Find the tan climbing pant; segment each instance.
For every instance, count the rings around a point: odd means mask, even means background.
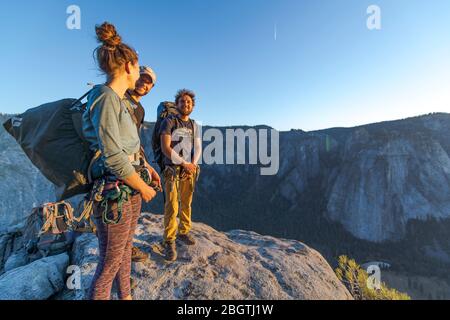
[[[192,175],[184,177],[180,177],[180,167],[171,167],[167,166],[163,173],[164,179],[165,205],[164,206],[164,241],[169,243],[175,241],[177,236],[177,231],[180,235],[187,234],[191,229],[192,223],[191,218],[192,210],[191,206],[193,197],[195,181],[195,177]],[[178,222],[178,215],[180,221]]]

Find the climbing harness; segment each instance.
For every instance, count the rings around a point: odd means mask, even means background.
[[[77,231],[95,231],[96,227],[91,218],[95,203],[99,203],[101,210],[102,219],[105,224],[115,224],[119,223],[122,217],[123,203],[129,200],[129,196],[139,193],[112,175],[102,173],[98,178],[92,175],[93,168],[96,162],[101,157],[101,152],[97,151],[91,161],[88,170],[88,178],[93,187],[80,204],[78,210],[80,213],[79,218],[74,220],[80,224]],[[145,167],[142,155],[140,159],[141,165],[134,167],[146,184],[150,186],[156,191],[161,191],[158,185],[152,180],[149,170]],[[112,212],[107,212],[110,208],[110,201],[117,202],[118,209],[117,212],[117,217],[113,218],[109,217]],[[86,223],[80,223],[83,221],[89,221],[90,227],[86,227]],[[138,153],[133,155],[135,157],[141,155]]]
[[[112,176],[105,176],[94,181],[94,185],[91,193],[90,200],[92,204],[86,208],[92,211],[93,202],[99,202],[100,204],[102,220],[107,225],[119,223],[122,217],[123,209],[123,204],[130,199],[130,196],[138,193],[120,180]],[[145,167],[139,169],[140,176],[146,184],[150,186],[156,191],[161,191],[158,185],[152,180],[149,170]],[[109,212],[110,206],[110,202],[117,202],[117,217],[111,217]]]
[[[173,182],[177,191],[178,203],[181,203],[181,201],[180,182],[183,181],[188,180],[192,178],[192,187],[194,191],[195,189],[196,183],[198,180],[200,173],[200,166],[197,165],[196,170],[193,176],[192,176],[186,172],[185,171],[182,167],[176,166],[177,167],[171,166],[166,166],[163,173],[165,177],[166,178],[170,178]],[[165,198],[166,196],[164,192],[164,195],[164,201],[165,203]]]

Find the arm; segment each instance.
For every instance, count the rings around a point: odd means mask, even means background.
[[[144,165],[148,170],[150,174],[151,180],[156,182],[160,189],[162,189],[161,182],[161,180],[157,172],[149,163],[143,147],[142,144],[140,148],[140,153],[144,161]]]
[[[171,147],[172,139],[172,129],[174,124],[172,120],[166,118],[161,125],[161,150],[164,155],[168,158],[175,164],[180,165],[190,174],[194,173],[196,169],[196,165],[193,164],[185,160]]]
[[[139,174],[134,171],[132,174],[124,179],[123,180],[127,185],[134,189],[139,191],[142,195],[144,200],[148,202],[149,201],[156,195],[156,192],[151,188],[143,181],[139,175]]]
[[[174,164],[183,165],[187,163],[184,159],[177,154],[171,147],[171,143],[172,139],[170,134],[164,134],[164,132],[161,136],[161,150],[165,156],[171,160]]]
[[[161,191],[162,189],[161,181],[160,177],[154,168],[144,159],[144,164],[145,166],[148,170],[152,181],[154,181]]]
[[[189,174],[194,174],[196,170],[197,169],[196,164],[188,162],[178,155],[178,153],[174,151],[171,147],[171,135],[166,134],[162,134],[161,137],[161,147],[163,154],[167,157],[171,159],[174,164],[178,164],[182,166]]]
[[[198,163],[201,157],[202,151],[202,143],[201,138],[197,138],[197,136],[194,140],[194,153],[193,162],[191,162],[195,165],[198,165]]]

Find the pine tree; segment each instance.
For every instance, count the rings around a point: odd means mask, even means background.
[[[367,285],[369,276],[356,262],[354,259],[349,259],[346,255],[341,255],[338,260],[339,266],[335,271],[338,278],[347,288],[355,300],[408,300],[412,299],[405,293],[402,293],[394,289],[389,288],[382,282],[379,289],[372,289]]]

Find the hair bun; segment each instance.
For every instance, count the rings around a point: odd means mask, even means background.
[[[114,48],[122,43],[121,38],[118,34],[115,28],[115,26],[107,22],[104,22],[104,23],[95,27],[96,30],[97,40],[107,46],[111,48]]]

